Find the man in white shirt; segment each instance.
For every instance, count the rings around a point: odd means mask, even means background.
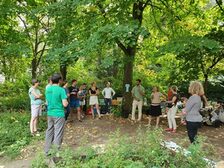
[[[108,82],[106,86],[107,86],[107,87],[103,89],[102,93],[104,97],[105,105],[105,109],[106,113],[110,113],[110,107],[112,102],[112,98],[115,94],[115,92],[110,86],[110,82]]]

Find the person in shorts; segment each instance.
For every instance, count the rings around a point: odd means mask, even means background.
[[[75,80],[72,80],[72,86],[69,87],[70,101],[71,114],[72,120],[74,119],[73,115],[74,111],[75,108],[77,111],[77,115],[78,121],[82,122],[81,117],[80,102],[80,100],[78,96],[79,89],[77,85],[77,80],[73,79]]]
[[[83,109],[86,104],[86,90],[85,92],[84,87],[82,84],[79,89],[78,96],[80,100],[80,105],[81,117],[84,118],[84,113]]]
[[[93,82],[91,85],[90,89],[89,87],[89,93],[90,97],[89,104],[91,106],[91,110],[93,118],[95,118],[95,114],[94,110],[95,111],[94,109],[96,109],[96,111],[98,115],[99,119],[101,119],[100,109],[99,108],[99,104],[98,100],[99,90],[96,85],[96,82]]]
[[[48,107],[47,116],[48,116],[47,121],[48,127],[46,131],[45,144],[45,149],[44,147],[45,155],[48,155],[52,145],[53,145],[58,149],[59,149],[62,143],[63,136],[65,123],[65,113],[64,108],[68,106],[67,96],[64,88],[60,87],[58,83],[61,83],[62,78],[60,74],[57,73],[52,76],[52,85],[47,88],[45,92],[46,99],[48,103]]]
[[[28,93],[31,101],[31,114],[30,127],[30,131],[32,135],[40,136],[39,135],[39,133],[37,131],[38,119],[41,114],[42,104],[42,99],[41,101],[42,96],[43,96],[38,88],[39,84],[39,81],[35,79],[33,79],[32,82],[32,87],[30,88]]]

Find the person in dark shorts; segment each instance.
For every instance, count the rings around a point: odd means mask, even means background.
[[[149,115],[148,119],[149,117],[148,125],[146,126],[151,126],[151,121],[152,117],[156,117],[156,128],[158,128],[160,117],[161,113],[162,115],[161,111],[161,107],[160,105],[161,101],[161,97],[163,97],[163,94],[159,92],[159,88],[155,86],[154,88],[153,86],[153,88],[151,96],[151,105],[148,113]]]
[[[70,105],[71,113],[72,121],[74,118],[74,109],[78,110],[77,111],[77,117],[80,122],[82,122],[81,117],[80,102],[80,100],[78,96],[79,89],[77,85],[77,80],[73,79],[75,80],[72,80],[72,86],[69,87],[70,101]]]

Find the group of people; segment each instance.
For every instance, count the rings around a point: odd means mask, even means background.
[[[198,130],[201,126],[202,122],[202,117],[199,110],[203,107],[203,101],[206,106],[207,104],[207,99],[206,99],[203,87],[201,83],[197,81],[194,81],[190,83],[188,91],[191,95],[188,100],[186,98],[184,105],[183,113],[186,123],[187,130],[189,139],[191,143],[195,142]],[[160,117],[162,115],[161,108],[161,103],[162,99],[166,99],[166,108],[168,124],[168,128],[165,129],[165,131],[176,133],[177,127],[175,117],[178,109],[177,104],[179,100],[178,89],[176,86],[170,86],[167,97],[160,92],[158,87],[153,87],[151,97],[151,102],[150,107],[147,113],[149,115],[148,122],[147,126],[151,126],[152,117],[156,117],[156,128],[158,128]],[[143,100],[145,93],[145,88],[141,85],[141,81],[139,78],[136,82],[136,86],[132,90],[133,103],[132,106],[132,121],[135,121],[135,114],[136,108],[138,105],[138,121],[140,121],[142,117],[142,112]]]
[[[77,80],[72,80],[72,84],[69,88],[67,81],[62,82],[62,78],[60,74],[57,73],[52,75],[47,86],[46,85],[45,95],[47,107],[48,123],[48,127],[46,131],[45,153],[48,155],[52,144],[59,148],[62,142],[64,128],[65,122],[68,118],[70,111],[77,110],[77,115],[78,121],[82,122],[82,118],[87,108],[87,94],[89,94],[89,103],[93,117],[95,117],[95,111],[101,119],[101,115],[99,107],[98,96],[100,93],[94,81],[88,90],[85,82],[79,88],[77,85]],[[191,96],[187,101],[183,111],[186,116],[187,129],[189,138],[192,143],[195,141],[198,129],[201,125],[202,117],[199,112],[202,102],[201,98],[204,94],[203,85],[199,82],[195,81],[190,83],[189,90]],[[31,101],[31,113],[30,130],[32,135],[39,135],[37,129],[38,117],[41,113],[41,109],[43,96],[38,88],[39,84],[39,81],[34,79],[32,82],[32,86],[29,90],[29,94]],[[167,112],[168,126],[167,131],[175,133],[177,128],[175,117],[177,110],[178,95],[176,86],[171,86],[167,98]],[[141,81],[139,78],[136,82],[136,86],[133,87],[131,91],[133,99],[131,120],[135,121],[135,115],[136,109],[138,106],[138,121],[142,120],[142,109],[145,93],[145,88],[141,85]],[[152,117],[156,117],[156,127],[158,127],[161,113],[161,99],[166,97],[160,92],[158,87],[153,87],[151,98],[151,104],[148,113],[148,126],[151,126],[151,121]],[[109,114],[112,97],[115,95],[115,91],[110,87],[110,83],[108,82],[102,92],[105,103],[105,109]],[[73,112],[71,114],[71,118],[74,119]]]
[[[93,117],[95,117],[95,109],[98,116],[100,120],[101,117],[98,100],[98,96],[100,93],[97,87],[95,82],[92,83],[90,87],[87,92],[87,86],[84,82],[79,88],[77,85],[77,80],[72,80],[72,85],[68,88],[68,81],[62,81],[62,78],[60,74],[56,73],[51,76],[45,90],[45,96],[47,108],[48,123],[48,127],[46,131],[45,150],[46,155],[48,155],[50,148],[53,143],[58,149],[62,142],[63,134],[64,130],[65,122],[68,118],[70,111],[77,110],[77,115],[78,121],[82,122],[83,115],[87,108],[87,95],[89,92],[89,103]],[[40,82],[34,78],[32,81],[32,86],[29,90],[29,94],[31,102],[31,113],[30,130],[32,135],[40,136],[37,130],[37,126],[38,118],[41,114],[42,102],[43,95],[38,88]],[[112,101],[112,97],[115,95],[115,91],[110,87],[110,82],[107,82],[106,87],[103,89],[102,94],[104,96],[105,104],[105,111],[110,114],[110,106]],[[73,112],[71,114],[71,118],[74,119]]]

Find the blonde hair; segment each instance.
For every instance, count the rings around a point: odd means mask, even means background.
[[[189,89],[188,90],[190,94],[196,94],[200,96],[204,95],[204,89],[201,83],[197,81],[192,81],[190,84]]]

